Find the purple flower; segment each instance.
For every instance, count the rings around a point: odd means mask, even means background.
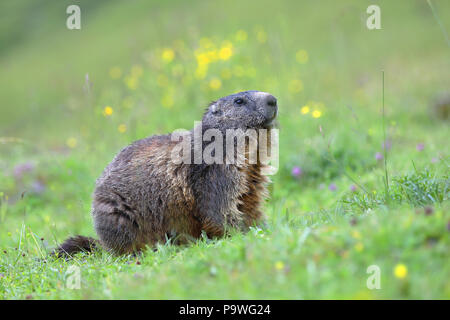
[[[432,163],[437,163],[439,161],[437,157],[433,157],[431,160]]]
[[[352,184],[350,187],[351,192],[356,192],[357,189],[356,185]]]
[[[46,188],[45,184],[38,180],[36,180],[32,183],[31,187],[32,191],[37,194],[40,194],[44,192]]]
[[[22,177],[24,173],[29,172],[33,170],[35,166],[34,165],[32,162],[26,162],[16,165],[14,168],[14,176],[18,179]]]
[[[291,172],[292,176],[297,177],[301,176],[303,172],[301,168],[297,166],[296,166],[292,168]]]
[[[385,149],[386,147],[386,150],[390,150],[392,146],[392,142],[388,139],[386,139],[385,142],[382,143],[382,148]]]
[[[336,191],[337,189],[337,187],[335,183],[331,183],[328,188],[330,191]]]
[[[375,155],[375,159],[378,161],[382,160],[383,158],[383,154],[379,152],[378,151]]]
[[[416,146],[416,150],[419,151],[423,151],[425,146],[423,143],[418,143]]]

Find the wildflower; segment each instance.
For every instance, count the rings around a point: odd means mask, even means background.
[[[296,54],[296,59],[298,63],[303,64],[304,64],[308,62],[308,54],[306,50],[298,50]]]
[[[422,143],[418,143],[416,147],[416,150],[419,151],[419,152],[424,150],[425,145]]]
[[[167,62],[165,63],[169,63],[174,60],[175,55],[174,51],[172,49],[168,48],[164,49],[161,56],[163,61]]]
[[[284,263],[281,261],[277,261],[275,264],[275,269],[278,270],[283,270],[284,268]]]
[[[235,37],[236,41],[241,42],[245,41],[246,40],[247,40],[248,35],[246,31],[242,30],[240,30],[236,33]]]
[[[40,194],[44,192],[46,188],[45,184],[38,180],[36,180],[32,183],[31,187],[32,191],[37,194]]]
[[[303,173],[301,168],[297,166],[296,166],[292,168],[291,172],[292,176],[297,177],[301,176],[302,174]]]
[[[118,131],[121,133],[125,133],[127,129],[126,125],[124,124],[120,124],[118,127]]]
[[[199,65],[196,70],[195,73],[195,77],[198,79],[204,79],[206,76],[208,70],[208,66],[206,65]]]
[[[172,107],[174,103],[174,100],[172,96],[173,95],[167,94],[163,96],[161,100],[161,104],[165,107],[168,108]]]
[[[209,87],[214,90],[219,90],[222,85],[222,84],[221,80],[217,78],[213,78],[209,83]]]
[[[211,61],[209,57],[206,53],[201,53],[197,55],[196,56],[198,66],[203,66],[208,65]]]
[[[314,110],[312,113],[312,116],[315,118],[320,118],[322,114],[322,112],[318,110]]]
[[[66,145],[70,148],[75,148],[77,145],[77,139],[73,137],[69,138],[68,138],[66,142]]]
[[[267,34],[262,30],[261,30],[257,32],[257,38],[258,42],[263,43],[265,43],[267,40]]]
[[[329,186],[329,190],[332,191],[336,191],[337,189],[337,187],[335,183],[331,183]]]
[[[301,80],[297,79],[292,79],[294,80],[291,80],[288,86],[288,88],[289,92],[293,93],[297,93],[303,90],[303,82]]]
[[[111,116],[113,114],[113,110],[110,106],[106,106],[103,111],[103,114],[106,116]]]
[[[396,278],[402,279],[406,277],[408,273],[408,271],[407,267],[403,264],[397,264],[394,269],[394,274]]]
[[[382,148],[388,150],[390,150],[392,145],[392,142],[390,140],[386,140],[386,141],[382,143]]]
[[[113,79],[119,79],[121,77],[122,73],[121,69],[118,67],[112,67],[109,72],[110,77]]]
[[[361,235],[360,232],[359,232],[355,230],[353,232],[352,230],[351,236],[355,239],[361,239]]]
[[[222,60],[228,60],[232,55],[232,47],[228,46],[221,48],[219,52],[219,58]]]
[[[301,108],[301,113],[304,114],[305,114],[309,113],[310,109],[308,105],[306,105]]]
[[[436,157],[434,157],[431,159],[431,163],[437,163],[438,162],[438,158]]]
[[[356,251],[360,252],[364,249],[364,245],[360,242],[358,242],[357,244],[356,242],[355,249]]]
[[[207,52],[206,53],[206,54],[210,62],[213,62],[218,60],[219,56],[217,50],[211,50]]]
[[[378,152],[376,152],[375,157],[376,160],[379,161],[383,159],[383,157],[382,153]]]
[[[356,185],[352,184],[350,187],[350,191],[352,192],[356,192],[357,188]]]
[[[129,89],[133,90],[137,90],[136,89],[138,85],[138,79],[135,77],[131,76],[127,76],[124,80],[125,84],[127,85]]]
[[[35,166],[32,162],[25,162],[14,167],[14,175],[17,179],[18,178],[22,177],[24,173],[29,172],[33,170]]]

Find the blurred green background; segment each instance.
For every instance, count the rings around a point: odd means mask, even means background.
[[[394,298],[449,298],[448,186],[450,51],[447,37],[450,18],[450,4],[447,0],[385,1],[97,1],[4,0],[0,5],[0,240],[3,251],[0,267],[0,296],[4,298]],[[102,253],[77,259],[83,267],[83,290],[64,290],[65,270],[69,262],[55,260],[45,264],[35,259],[70,234],[94,235],[90,215],[90,198],[96,179],[118,150],[136,139],[192,127],[210,101],[241,90],[259,90],[273,93],[279,100],[280,140],[280,167],[270,188],[271,196],[265,207],[269,220],[269,229],[214,242],[204,239],[187,249],[164,245],[156,252],[149,251],[138,265],[133,257],[114,258]],[[376,262],[383,268],[382,290],[366,289],[366,268]],[[381,6],[381,30],[368,30],[366,8],[373,3]],[[81,7],[81,30],[68,30],[66,8],[73,3]],[[385,78],[385,132],[382,113],[382,70]],[[387,167],[391,185],[385,189],[384,146],[387,152]],[[409,272],[395,272],[405,266]]]

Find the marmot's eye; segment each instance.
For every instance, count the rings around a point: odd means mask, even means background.
[[[244,100],[241,98],[237,98],[234,102],[239,105],[240,105],[244,103]]]

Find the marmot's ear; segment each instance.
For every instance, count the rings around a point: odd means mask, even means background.
[[[211,112],[214,114],[218,114],[220,110],[219,109],[219,105],[218,107],[217,103],[213,103],[210,107]]]

